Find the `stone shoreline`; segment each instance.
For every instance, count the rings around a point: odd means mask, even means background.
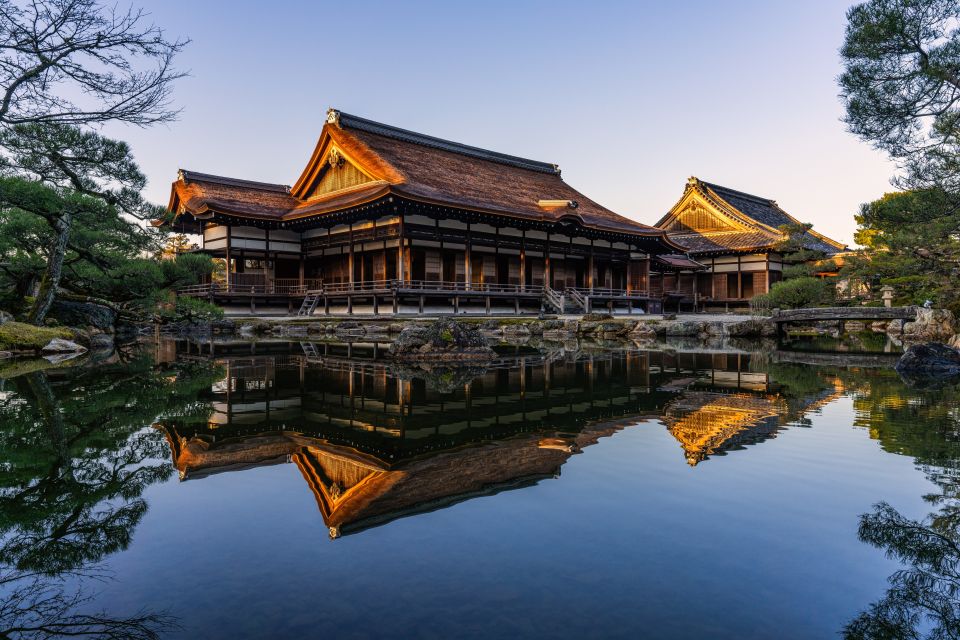
[[[776,335],[775,324],[767,318],[742,316],[725,317],[689,315],[628,318],[598,314],[591,314],[576,318],[549,317],[543,318],[456,318],[456,322],[471,325],[478,325],[483,334],[489,337],[516,338],[534,336],[560,341],[575,338],[589,337],[606,340],[617,339],[641,340],[663,337],[716,338],[728,337],[743,338],[768,338]],[[428,324],[435,319],[415,318],[377,318],[311,319],[299,318],[232,318],[210,324],[209,330],[215,334],[233,334],[253,337],[258,336],[301,338],[309,336],[326,336],[348,339],[375,337],[386,340],[398,335],[406,327],[419,324]]]

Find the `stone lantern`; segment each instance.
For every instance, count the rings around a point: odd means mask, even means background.
[[[894,292],[894,288],[889,285],[884,285],[880,290],[882,299],[885,307],[889,308],[892,307],[893,296]]]

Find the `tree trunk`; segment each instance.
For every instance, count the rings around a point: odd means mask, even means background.
[[[39,291],[33,306],[30,312],[28,320],[31,324],[38,325],[42,324],[54,300],[61,279],[64,260],[72,224],[72,214],[65,211],[55,223],[56,239],[50,252],[46,269],[41,281]]]

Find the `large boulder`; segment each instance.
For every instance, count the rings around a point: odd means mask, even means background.
[[[40,350],[44,353],[82,353],[88,350],[86,348],[70,340],[59,338],[54,338],[49,341],[49,343]]]
[[[895,367],[897,372],[909,383],[921,386],[927,386],[943,382],[960,376],[960,351],[943,344],[930,342],[932,343],[917,344],[910,346],[897,363]]]
[[[695,337],[705,332],[706,323],[697,321],[690,321],[685,320],[681,321],[673,321],[666,325],[665,335],[669,337]]]
[[[449,318],[441,318],[427,325],[412,324],[404,329],[390,347],[390,351],[394,358],[401,360],[445,362],[463,360],[488,360],[493,358],[495,353],[486,342],[478,324],[461,323]]]
[[[48,316],[55,319],[61,324],[73,327],[87,327],[91,326],[105,332],[112,331],[117,319],[116,313],[111,309],[105,306],[88,302],[80,302],[61,300],[56,300],[51,306]]]
[[[944,309],[934,309],[918,308],[916,320],[902,325],[903,341],[911,343],[936,342],[948,342],[957,332],[956,319],[951,311]],[[888,333],[899,329],[895,322],[891,322],[888,328]]]
[[[752,319],[730,324],[726,326],[727,335],[736,338],[771,337],[776,336],[776,325],[772,320],[765,318],[750,318]]]

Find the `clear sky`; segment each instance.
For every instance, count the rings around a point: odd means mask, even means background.
[[[184,110],[177,123],[145,130],[112,126],[107,133],[130,141],[150,180],[148,196],[165,205],[178,168],[285,184],[295,181],[314,146],[328,107],[428,134],[560,165],[566,181],[593,199],[621,214],[651,225],[675,203],[690,175],[777,200],[786,211],[840,241],[851,242],[858,205],[889,191],[893,168],[883,155],[845,131],[836,80],[847,5],[846,0],[691,2],[374,2],[142,0],[156,24],[193,41],[178,61],[191,75],[176,86],[175,99]]]

